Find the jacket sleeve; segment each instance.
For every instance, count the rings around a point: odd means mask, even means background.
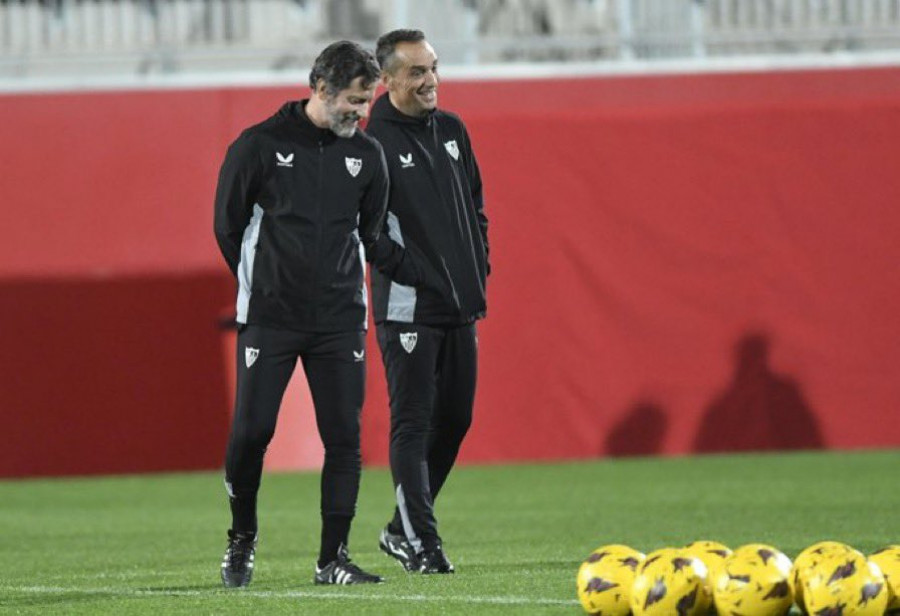
[[[229,147],[219,173],[214,208],[214,230],[219,247],[230,270],[236,275],[241,256],[241,245],[243,234],[251,218],[253,205],[262,182],[262,168],[258,151],[250,138],[242,135]]]
[[[404,247],[390,238],[386,217],[389,193],[389,178],[387,165],[383,150],[379,143],[378,148],[379,163],[371,181],[364,195],[360,210],[359,226],[361,239],[365,249],[366,258],[373,266],[392,280],[404,285],[414,286],[419,283],[418,271]]]
[[[463,125],[463,131],[467,153],[467,171],[469,176],[472,193],[472,198],[479,227],[485,251],[486,274],[490,275],[491,270],[489,254],[488,229],[488,220],[484,210],[483,189],[479,167],[473,151],[468,133]]]

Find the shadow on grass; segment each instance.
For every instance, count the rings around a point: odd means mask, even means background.
[[[174,595],[183,594],[194,594],[206,592],[214,594],[220,591],[224,592],[229,591],[220,584],[214,585],[206,583],[207,584],[174,585],[170,585],[154,587],[140,587],[128,590],[137,595],[163,595],[170,594]]]
[[[491,572],[514,571],[521,571],[522,569],[541,568],[556,568],[563,567],[570,568],[574,567],[577,569],[581,562],[580,560],[567,559],[545,559],[541,560],[522,560],[515,562],[499,563],[495,561],[487,560],[468,560],[460,564],[456,569],[468,571],[466,572],[485,569]]]
[[[9,596],[5,597],[2,605],[21,608],[47,606],[48,608],[81,603],[90,603],[107,600],[120,600],[124,598],[175,597],[187,595],[194,596],[215,596],[235,591],[218,586],[199,584],[152,586],[99,589],[61,589],[36,587],[32,589],[27,588],[9,591]]]
[[[13,591],[13,596],[8,596],[3,599],[3,607],[17,607],[21,608],[46,606],[51,609],[55,607],[52,613],[59,613],[58,608],[64,605],[69,605],[86,602],[94,602],[98,600],[118,598],[119,594],[112,592],[75,591],[48,592],[36,590],[32,592],[26,591]]]

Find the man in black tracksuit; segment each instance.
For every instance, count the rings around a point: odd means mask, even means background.
[[[281,399],[299,357],[302,361],[314,403],[317,424],[325,449],[321,486],[322,538],[314,582],[321,584],[379,582],[381,578],[363,571],[349,560],[346,547],[360,482],[359,420],[364,394],[367,301],[361,243],[368,258],[397,280],[415,281],[402,248],[382,234],[388,186],[383,150],[376,141],[357,130],[359,120],[366,117],[377,84],[378,68],[372,55],[353,43],[344,41],[328,46],[317,59],[310,75],[311,99],[286,103],[274,116],[244,131],[230,147],[220,172],[215,204],[215,233],[224,258],[237,280],[238,370],[235,412],[226,454],[225,476],[233,520],[221,573],[226,587],[246,586],[251,581],[257,536],[256,501],[266,449],[273,435]]]
[[[457,116],[437,109],[437,57],[421,31],[400,29],[380,37],[376,53],[387,92],[374,103],[367,130],[384,148],[391,180],[386,232],[405,249],[405,261],[417,271],[412,284],[378,271],[373,271],[373,299],[377,336],[386,371],[391,404],[390,459],[397,501],[394,517],[380,535],[380,547],[410,571],[450,573],[454,568],[444,553],[432,507],[452,467],[471,422],[477,371],[477,343],[475,321],[485,316],[488,266],[487,220],[483,211],[481,178],[465,126]]]

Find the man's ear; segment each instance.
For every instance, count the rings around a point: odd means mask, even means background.
[[[315,93],[316,97],[322,101],[326,101],[328,97],[327,86],[325,80],[320,78],[316,85],[316,89]]]
[[[390,91],[393,80],[392,75],[386,71],[382,71],[380,78],[380,83],[385,89]]]

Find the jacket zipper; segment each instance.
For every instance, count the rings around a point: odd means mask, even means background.
[[[318,144],[318,151],[319,155],[318,159],[316,201],[316,222],[317,228],[316,233],[315,254],[313,272],[313,284],[312,289],[313,297],[311,302],[312,306],[313,323],[317,325],[319,303],[318,299],[319,293],[319,270],[321,261],[322,239],[324,223],[322,216],[323,164],[324,152],[323,142],[319,139]]]
[[[440,199],[442,215],[450,228],[459,228],[460,209],[461,205],[452,197],[454,188],[445,186],[443,182],[449,181],[454,183],[452,164],[447,157],[443,157],[445,147],[436,122],[432,126],[432,141],[434,145],[434,173],[433,181]],[[454,285],[453,272],[446,259],[442,258],[443,265],[447,278],[447,284],[451,295],[456,293],[459,304],[458,311],[460,316],[467,318],[471,309],[468,305],[468,297],[464,297],[466,289]],[[460,243],[464,238],[460,236],[459,241],[454,241],[447,254],[454,260],[454,264],[458,270],[464,261],[460,255],[461,248]],[[445,197],[449,193],[451,197]]]

